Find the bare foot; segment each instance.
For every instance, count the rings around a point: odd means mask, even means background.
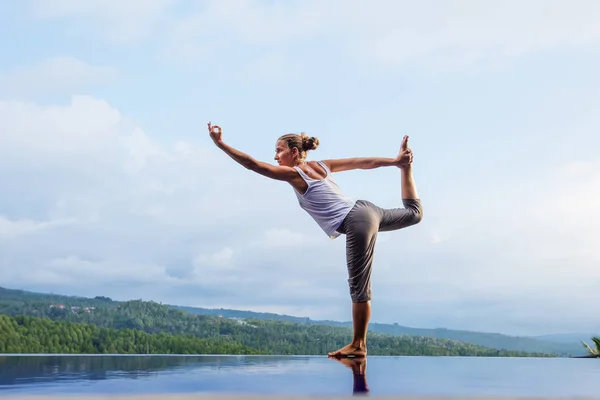
[[[328,353],[328,357],[345,358],[353,358],[366,357],[367,353],[366,346],[362,345],[356,345],[351,343],[336,351]]]

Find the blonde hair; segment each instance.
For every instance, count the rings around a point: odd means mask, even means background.
[[[289,134],[282,135],[278,140],[285,142],[289,149],[297,148],[299,153],[299,161],[303,161],[306,159],[308,151],[317,149],[319,145],[319,140],[315,137],[308,137],[303,131],[300,135],[291,133]]]

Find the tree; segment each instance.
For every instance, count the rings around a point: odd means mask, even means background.
[[[598,358],[600,358],[600,337],[592,337],[591,339],[595,346],[595,348],[590,347],[586,342],[582,342],[584,346],[588,351],[591,357],[592,356]]]

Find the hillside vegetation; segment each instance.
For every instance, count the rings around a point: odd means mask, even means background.
[[[397,324],[370,323],[369,331],[397,336],[423,336],[427,337],[453,340],[496,349],[557,354],[561,356],[585,355],[586,351],[579,340],[567,341],[544,340],[537,338],[517,336],[512,336],[496,333],[481,332],[440,328],[433,329],[408,327]],[[351,321],[313,320],[309,318],[248,311],[224,309],[214,309],[169,305],[169,307],[198,315],[220,315],[224,317],[245,319],[246,318],[271,320],[292,322],[306,324],[326,325],[336,327],[345,327],[349,328],[353,325]],[[578,335],[582,337],[589,337],[589,335]]]
[[[138,330],[126,329],[110,329],[88,324],[67,322],[56,322],[46,318],[21,316],[13,317],[5,315],[0,315],[0,353],[37,353],[92,354],[223,354],[260,354],[256,350],[243,346],[234,341],[221,338],[215,339],[202,339],[189,336],[176,336],[165,334],[149,334]]]
[[[348,343],[352,333],[349,327],[259,319],[234,319],[210,315],[197,315],[153,302],[137,300],[122,302],[116,302],[104,297],[86,298],[31,293],[0,288],[0,313],[14,317],[22,315],[59,322],[81,324],[87,329],[91,326],[105,329],[109,338],[119,338],[121,334],[130,339],[131,331],[137,331],[152,335],[169,335],[159,337],[167,344],[171,336],[201,339],[218,339],[220,344],[228,344],[243,352],[257,352],[265,354],[296,355],[323,355]],[[540,352],[527,353],[522,351],[500,350],[452,340],[428,337],[387,335],[371,331],[368,340],[369,355],[493,356],[542,356]],[[193,349],[202,349],[214,342],[190,342]],[[23,331],[18,335],[31,334],[31,330]],[[80,325],[67,325],[73,330]],[[44,333],[38,339],[47,340]],[[118,346],[114,348],[118,353],[122,347]],[[202,354],[205,350],[193,350]],[[165,349],[162,345],[157,344],[159,349]],[[4,334],[0,341],[7,340]],[[6,341],[3,349],[7,350]],[[128,332],[123,334],[116,331]]]

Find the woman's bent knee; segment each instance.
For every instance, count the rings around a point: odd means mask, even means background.
[[[369,286],[369,287],[359,291],[353,291],[351,288],[350,292],[350,296],[353,303],[360,303],[367,302],[372,300],[372,295],[370,285]]]

